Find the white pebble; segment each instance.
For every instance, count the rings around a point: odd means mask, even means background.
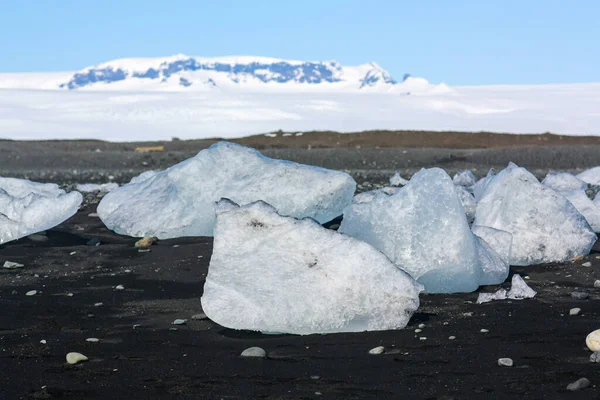
[[[48,342],[45,340],[40,340],[41,345],[42,344],[46,344]]]
[[[104,305],[103,304],[102,302],[98,302],[94,304],[95,307],[99,307]]]
[[[13,269],[24,268],[24,264],[22,264],[14,262],[9,261],[5,261],[4,265],[3,263],[3,268],[8,269]]]
[[[80,353],[75,352],[71,352],[66,355],[66,359],[67,363],[73,365],[83,361],[87,361],[88,357]]]
[[[267,356],[265,350],[259,347],[252,347],[245,349],[241,354],[242,357],[259,357],[263,358]]]
[[[586,262],[581,265],[584,267],[590,267],[592,266],[591,262]]]
[[[172,324],[177,325],[182,325],[186,324],[187,320],[185,319],[175,319]]]
[[[513,360],[509,358],[502,358],[498,359],[498,364],[499,366],[512,367],[513,365]]]
[[[422,337],[418,338],[422,341],[424,341],[428,339],[425,337]]]
[[[571,310],[570,308],[569,315],[572,316],[576,316],[580,314],[581,310],[580,308],[572,308]]]
[[[98,338],[94,338],[92,337],[90,338],[86,338],[86,341],[89,342],[96,343],[100,341]]]
[[[423,331],[420,329],[415,329],[414,332],[416,333],[420,333]]]
[[[78,252],[74,251],[70,253],[71,256],[76,254]]]
[[[599,351],[600,351],[600,329],[599,329],[590,333],[586,338],[586,344],[589,349],[594,352]]]
[[[35,296],[37,294],[37,290],[31,290],[27,292],[26,291],[26,296]]]
[[[450,340],[454,340],[457,338],[454,336],[449,336],[448,340],[449,339]]]
[[[120,285],[115,286],[115,288],[113,289],[118,290],[124,290],[125,288],[124,286],[120,284]]]
[[[418,328],[422,329],[425,328],[426,325],[422,323],[418,325]]]
[[[485,329],[481,329],[480,332],[483,333],[489,333],[489,330]]]
[[[370,350],[369,349],[369,354],[374,355],[378,355],[382,354],[385,350],[386,349],[382,346],[379,346],[374,348]]]
[[[600,280],[595,280],[594,285],[595,288],[599,288],[600,286]]]

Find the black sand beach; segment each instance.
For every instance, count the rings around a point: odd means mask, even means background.
[[[0,246],[0,262],[15,261],[26,265],[22,270],[0,270],[0,399],[355,399],[600,398],[600,377],[597,364],[590,363],[584,337],[600,326],[600,288],[594,288],[594,281],[600,278],[600,244],[590,255],[574,262],[526,267],[511,267],[511,272],[530,277],[527,283],[538,293],[535,299],[474,304],[478,293],[447,295],[421,295],[421,306],[405,330],[308,336],[272,335],[226,329],[206,319],[191,319],[202,311],[200,297],[211,254],[212,238],[185,238],[160,241],[143,254],[134,247],[136,239],[111,233],[94,214],[97,200],[88,194],[85,206],[71,219],[34,240],[26,238]],[[385,181],[395,169],[408,176],[421,167],[441,166],[450,172],[469,167],[482,177],[490,167],[501,168],[511,160],[542,176],[550,169],[578,170],[600,164],[600,146],[592,143],[551,144],[481,148],[448,148],[430,141],[427,148],[363,145],[359,148],[324,143],[308,148],[290,143],[282,142],[273,147],[256,145],[267,155],[350,171],[364,188]],[[87,182],[125,181],[144,170],[163,168],[190,156],[210,143],[169,142],[175,147],[156,153],[138,153],[134,148],[153,144],[114,144],[99,142],[5,142],[0,142],[0,175],[23,177],[66,185]],[[252,345],[266,349],[267,359],[246,359],[238,355]],[[65,355],[73,350],[89,357],[87,362],[72,366],[65,363]],[[566,391],[567,385],[585,376],[593,385],[579,392]],[[514,367],[499,367],[497,361],[504,356],[514,359]],[[589,292],[589,300],[570,297],[573,290]],[[382,355],[367,354],[376,345],[386,349]],[[574,306],[582,309],[579,316],[568,316]],[[172,325],[177,318],[188,319],[185,325]],[[99,239],[100,246],[87,245],[91,239]],[[496,286],[479,288],[486,292],[496,291]],[[32,297],[24,294],[31,290],[39,291]],[[413,332],[421,324],[425,324],[420,333]],[[100,342],[87,342],[86,338],[97,338]]]

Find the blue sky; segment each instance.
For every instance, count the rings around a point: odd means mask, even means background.
[[[594,0],[447,0],[292,1],[178,0],[167,1],[109,0],[100,1],[62,0],[0,0],[0,72],[57,71],[75,70],[117,58],[165,56],[180,53],[199,56],[254,55],[306,60],[337,60],[345,66],[375,61],[399,79],[406,72],[437,82],[445,82],[454,85],[522,83],[600,82],[600,25],[597,21],[600,10],[600,1]]]

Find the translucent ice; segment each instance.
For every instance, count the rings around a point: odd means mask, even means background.
[[[549,172],[546,176],[542,182],[542,184],[551,188],[557,191],[569,191],[576,190],[585,191],[589,185],[587,183],[573,175],[569,173],[563,172]]]
[[[311,219],[299,220],[278,215],[274,208],[261,201],[240,207],[226,199],[217,203],[214,248],[201,300],[203,310],[210,319],[228,328],[298,334],[349,332],[403,328],[419,305],[418,296],[423,287],[369,244],[324,228]]]
[[[76,213],[82,201],[82,195],[78,192],[67,193],[54,184],[37,183],[26,180],[11,178],[0,178],[0,244],[14,240],[38,232],[52,228],[61,223]]]
[[[510,261],[510,265],[527,265],[543,263],[567,261],[577,256],[588,254],[597,237],[585,219],[569,201],[557,192],[541,184],[533,175],[523,168],[511,165],[492,178],[477,206],[474,225],[486,226],[510,232],[513,236]]]
[[[154,236],[162,239],[175,237],[212,235],[215,218],[214,203],[224,196],[240,204],[246,204],[259,200],[265,201],[277,208],[281,214],[297,217],[311,217],[322,223],[330,221],[341,214],[344,207],[352,201],[356,185],[351,176],[346,173],[284,161],[267,158],[254,149],[227,142],[220,142],[200,152],[196,156],[160,172],[149,171],[105,196],[98,207],[98,215],[108,227],[118,233],[137,237]]]
[[[488,172],[487,176],[481,179],[474,184],[473,189],[473,194],[477,202],[478,201],[479,201],[483,195],[487,186],[491,180],[495,176],[495,172],[493,168],[488,171]]]
[[[360,193],[354,196],[352,202],[357,203],[364,203],[372,201],[377,195],[381,195],[388,196],[392,195],[398,192],[402,188],[391,186]]]
[[[478,240],[479,258],[483,274],[480,283],[482,285],[498,284],[504,282],[509,273],[509,265],[510,253],[512,242],[512,235],[511,233],[487,227],[476,226],[472,228]]]
[[[83,193],[96,192],[107,193],[119,187],[119,184],[111,182],[110,183],[98,184],[94,184],[90,183],[86,184],[76,184],[76,190]]]
[[[397,171],[390,179],[389,181],[390,185],[394,186],[398,186],[402,185],[403,186],[407,184],[408,182],[408,180],[404,179]]]
[[[477,181],[475,176],[471,170],[462,170],[464,171],[459,171],[454,175],[453,180],[454,184],[460,186],[464,187],[469,189],[473,187]]]
[[[456,185],[455,190],[457,194],[464,209],[469,225],[474,221],[475,211],[477,203],[472,193],[464,186]]]
[[[599,166],[584,171],[577,175],[576,176],[576,177],[589,184],[594,185],[600,185],[600,166]]]
[[[508,292],[504,289],[500,289],[494,293],[479,293],[477,304],[498,300],[510,299],[517,300],[532,298],[538,293],[528,286],[524,280],[517,274],[512,276],[511,288]]]
[[[425,290],[432,293],[467,292],[475,290],[483,279],[482,262],[487,262],[487,258],[480,259],[480,245],[470,229],[463,208],[455,191],[455,186],[449,176],[439,168],[421,170],[413,176],[409,183],[392,196],[377,195],[369,202],[351,204],[344,211],[344,217],[339,231],[368,242],[384,253],[399,267],[405,270],[425,286]]]

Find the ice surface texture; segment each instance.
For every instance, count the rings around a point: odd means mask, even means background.
[[[591,168],[580,173],[580,174],[576,175],[576,177],[589,184],[594,185],[600,185],[600,166],[596,166],[598,167]]]
[[[76,184],[76,190],[83,193],[98,192],[103,193],[107,193],[119,187],[119,183],[108,182],[110,183],[98,184],[89,183],[85,184]]]
[[[482,248],[470,229],[462,206],[455,190],[455,186],[449,176],[439,168],[421,170],[412,177],[409,183],[393,195],[377,194],[369,202],[353,203],[344,210],[344,217],[339,231],[370,243],[390,258],[398,267],[403,269],[425,286],[425,291],[433,293],[470,292],[476,289],[482,280],[499,282],[490,277],[484,279],[482,263],[494,262],[487,270],[494,271],[499,267],[499,255],[480,257],[481,254],[493,251],[488,247]]]
[[[470,190],[475,184],[476,184],[477,180],[475,176],[471,170],[462,170],[464,171],[459,171],[454,175],[453,180],[454,184],[460,186],[464,187]]]
[[[82,195],[78,192],[67,193],[54,184],[47,184],[12,178],[0,178],[0,244],[5,243],[38,232],[52,228],[61,223],[76,213],[82,201]]]
[[[582,180],[575,176],[569,173],[563,172],[549,172],[546,176],[542,182],[542,184],[560,192],[563,191],[568,191],[577,190],[584,191],[588,188],[588,184]]]
[[[213,251],[201,301],[203,310],[210,319],[226,327],[261,331],[300,334],[365,331],[403,328],[419,305],[418,295],[423,288],[407,274],[400,270],[381,253],[366,243],[324,228],[310,219],[299,220],[278,215],[274,208],[261,201],[240,207],[226,199],[218,202]]]
[[[537,179],[525,169],[511,165],[491,179],[477,207],[474,225],[486,226],[510,232],[513,236],[510,261],[510,265],[527,265],[543,263],[567,261],[577,256],[588,254],[597,237],[585,219],[569,201],[557,192],[539,183]]]
[[[395,172],[395,173],[389,180],[390,185],[395,186],[403,186],[407,184],[408,182],[408,180],[407,180],[400,175],[399,172]]]
[[[351,176],[346,173],[267,158],[254,149],[227,142],[219,142],[195,156],[161,172],[148,172],[106,195],[98,206],[98,213],[103,222],[115,232],[136,237],[154,236],[160,239],[188,236],[211,236],[215,219],[214,203],[224,196],[240,204],[246,204],[259,200],[270,203],[283,215],[314,218],[322,224],[340,215],[346,205],[352,201],[356,185]]]

